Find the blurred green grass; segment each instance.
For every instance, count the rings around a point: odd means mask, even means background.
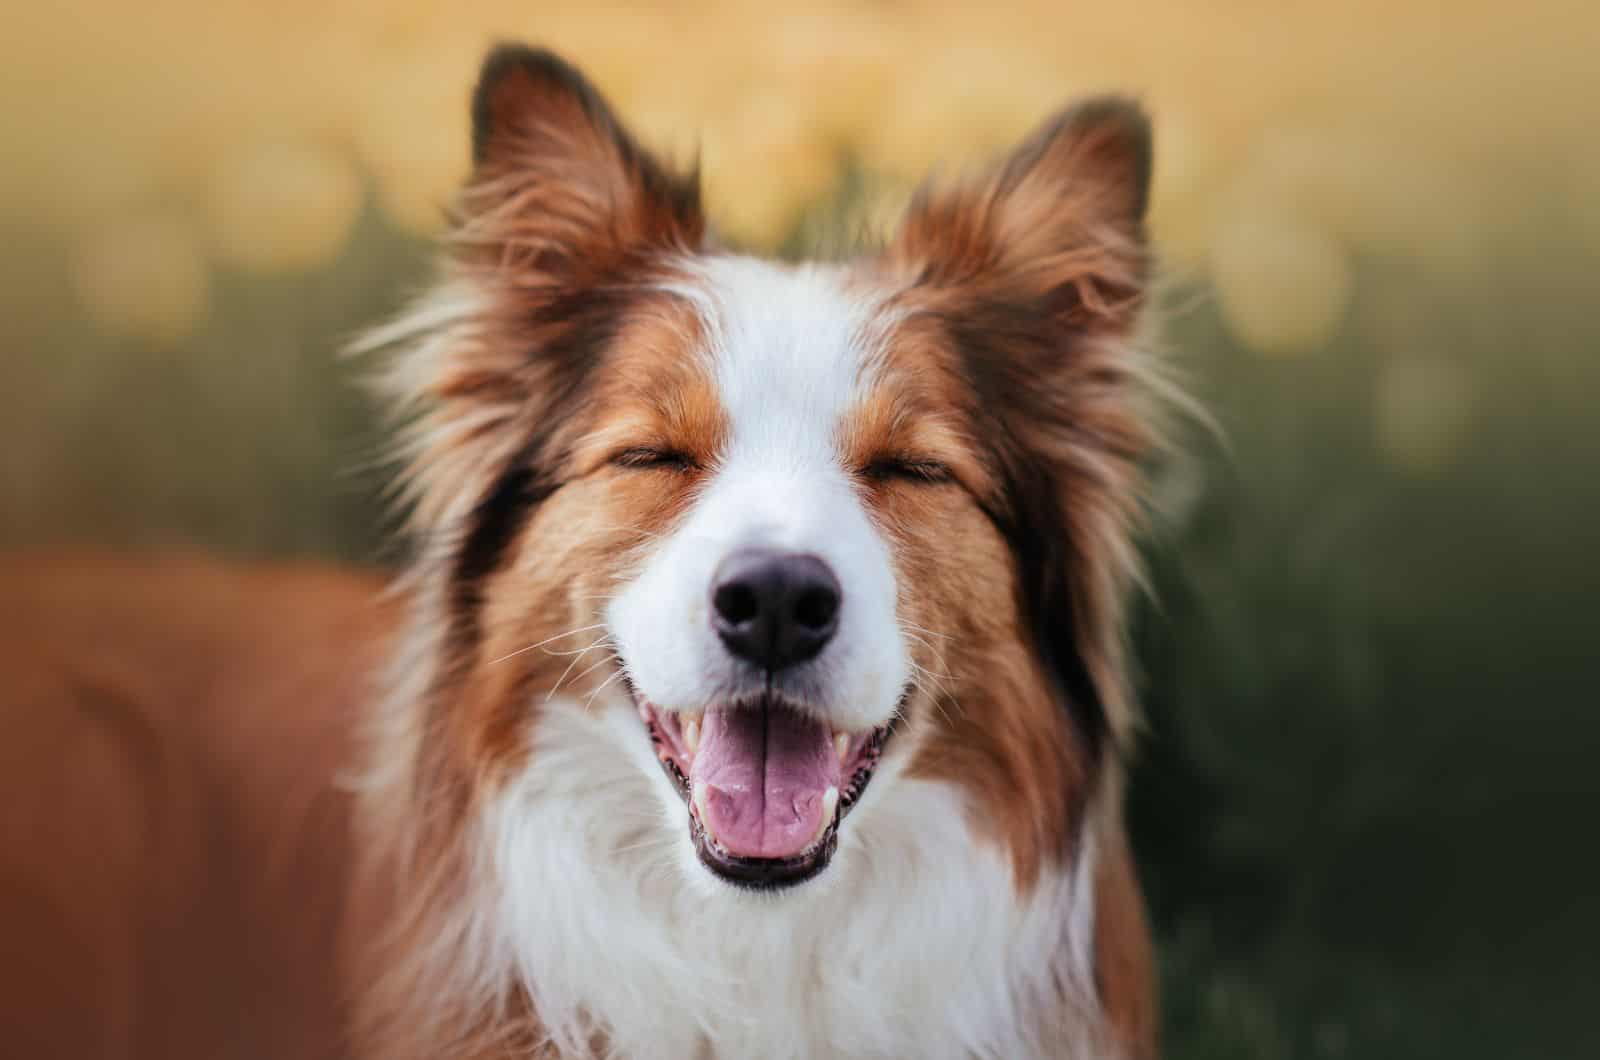
[[[1182,457],[1156,469],[1158,513],[1146,548],[1154,591],[1138,605],[1133,632],[1149,731],[1134,773],[1130,814],[1160,941],[1168,1055],[1201,1058],[1352,1057],[1575,1057],[1600,1055],[1585,1009],[1598,984],[1579,939],[1595,940],[1592,808],[1595,804],[1597,519],[1600,508],[1600,327],[1588,305],[1599,260],[1556,210],[1533,203],[1481,237],[1484,255],[1448,273],[1370,255],[1355,261],[1353,300],[1329,342],[1297,360],[1264,359],[1240,346],[1203,283],[1174,284],[1165,343],[1222,432],[1189,431]],[[21,232],[0,259],[0,310],[9,322],[0,369],[0,543],[196,544],[246,555],[319,555],[364,562],[397,558],[383,494],[382,428],[340,346],[427,280],[429,251],[368,212],[336,262],[289,276],[217,272],[206,323],[180,345],[163,348],[98,332],[76,309],[61,248]],[[787,250],[834,239],[859,185],[851,177],[807,214]]]

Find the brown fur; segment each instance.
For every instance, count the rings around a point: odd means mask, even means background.
[[[1154,986],[1154,960],[1145,914],[1142,893],[1125,839],[1120,834],[1120,821],[1107,833],[1113,838],[1102,852],[1097,883],[1096,929],[1096,977],[1109,1028],[1131,1060],[1147,1060],[1157,1055],[1159,1014]]]
[[[878,390],[863,403],[848,429],[852,464],[865,468],[886,454],[912,453],[939,461],[954,472],[951,482],[888,481],[875,485],[868,496],[872,511],[891,542],[901,593],[902,622],[912,634],[922,693],[917,702],[920,740],[912,773],[962,786],[971,794],[974,828],[998,841],[1012,858],[1019,888],[1030,889],[1044,864],[1067,850],[1075,822],[1072,813],[1086,802],[1089,769],[1020,626],[1018,574],[1008,545],[982,507],[998,500],[1001,488],[972,429],[953,359],[945,349],[919,341],[913,331],[890,345],[889,362]]]

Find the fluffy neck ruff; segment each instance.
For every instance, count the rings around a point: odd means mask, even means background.
[[[387,890],[395,915],[382,935],[359,1012],[359,1039],[371,1055],[675,1056],[721,1058],[752,1056],[1109,1057],[1094,984],[1095,828],[1091,814],[1071,862],[1019,890],[1006,857],[973,834],[959,789],[947,783],[886,775],[868,791],[831,872],[794,892],[776,896],[737,893],[707,877],[684,841],[684,810],[657,766],[629,704],[556,700],[545,706],[528,736],[535,750],[527,768],[483,796],[428,788],[445,778],[408,770],[370,773],[364,823],[375,857],[368,882]]]

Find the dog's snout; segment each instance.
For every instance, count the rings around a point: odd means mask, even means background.
[[[752,548],[731,554],[716,568],[711,587],[712,623],[722,642],[732,654],[773,672],[808,661],[818,655],[837,630],[842,591],[833,570],[818,556]]]

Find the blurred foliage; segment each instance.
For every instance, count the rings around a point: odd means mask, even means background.
[[[1600,793],[1591,762],[1600,745],[1593,601],[1600,598],[1600,574],[1591,559],[1600,523],[1599,327],[1584,309],[1582,290],[1597,262],[1550,217],[1493,236],[1494,257],[1443,287],[1381,259],[1359,264],[1350,317],[1316,358],[1292,364],[1261,361],[1240,350],[1209,303],[1179,319],[1173,337],[1227,441],[1168,473],[1193,500],[1183,519],[1155,535],[1147,550],[1154,588],[1134,631],[1150,731],[1132,784],[1131,818],[1164,948],[1173,1056],[1575,1057],[1596,1055],[1600,1038],[1585,1017],[1598,980],[1581,943],[1598,929],[1591,817]],[[1380,426],[1394,361],[1415,346],[1448,350],[1448,402],[1473,394],[1448,461],[1394,460]],[[1412,342],[1398,346],[1371,331],[1403,292]]]
[[[994,152],[1075,92],[1109,87],[1138,92],[1155,110],[1159,145],[1153,227],[1169,267],[1164,344],[1222,430],[1189,429],[1179,457],[1155,469],[1150,594],[1136,610],[1134,636],[1149,727],[1133,778],[1130,814],[1161,946],[1169,1054],[1179,1058],[1600,1056],[1586,1007],[1600,983],[1585,959],[1596,933],[1595,782],[1600,515],[1600,324],[1589,307],[1600,268],[1600,161],[1595,9],[1566,2],[1302,5],[1150,1],[1070,12],[1038,2],[995,10],[886,0],[783,11],[733,2],[652,7],[521,3],[170,3],[142,8],[69,0],[15,11],[0,46],[0,476],[0,543],[192,544],[241,552],[392,559],[379,420],[338,348],[427,280],[431,233],[465,161],[465,95],[482,45],[507,34],[549,42],[584,63],[654,143],[699,149],[722,228],[738,240],[794,256],[883,228],[923,169],[940,157],[959,167]]]

